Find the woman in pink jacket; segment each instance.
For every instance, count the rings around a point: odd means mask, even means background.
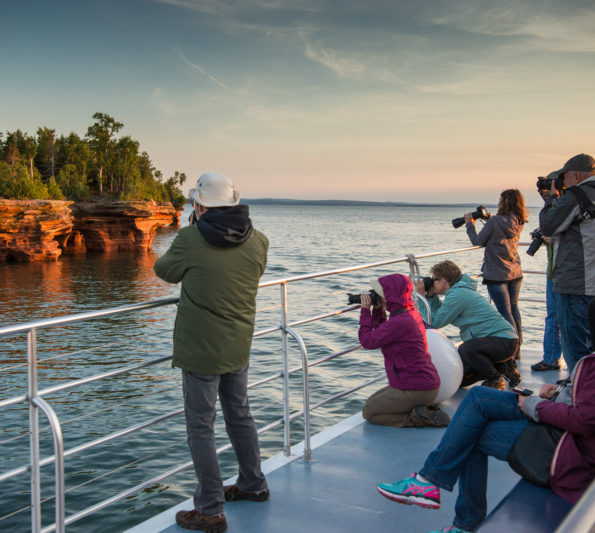
[[[381,299],[371,312],[372,302],[369,294],[361,294],[361,307],[359,337],[362,347],[368,349],[381,349],[384,359],[385,368],[389,384],[370,396],[363,408],[363,417],[371,423],[398,427],[419,426],[429,425],[443,427],[449,424],[449,416],[439,409],[432,406],[437,396],[440,384],[440,379],[428,351],[424,325],[421,316],[415,308],[412,296],[413,284],[409,278],[401,274],[392,274],[372,281],[371,286]],[[387,320],[386,311],[390,314]]]

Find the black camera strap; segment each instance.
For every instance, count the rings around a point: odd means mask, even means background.
[[[595,206],[583,188],[579,186],[572,186],[567,189],[567,191],[572,193],[578,201],[580,212],[578,220],[579,223],[585,220],[589,220],[595,218]]]

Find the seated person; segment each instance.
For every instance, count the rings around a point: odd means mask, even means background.
[[[514,356],[518,348],[518,337],[514,327],[483,297],[476,292],[477,282],[461,272],[460,268],[452,261],[446,260],[431,267],[432,285],[426,294],[423,279],[416,284],[416,290],[421,294],[425,293],[430,305],[431,313],[431,327],[439,328],[452,324],[460,328],[460,336],[463,342],[458,348],[463,364],[464,373],[461,386],[467,386],[479,380],[484,380],[483,385],[502,390],[506,388],[503,373],[512,388],[522,380],[514,362]],[[445,295],[444,301],[439,300],[438,295]],[[426,313],[425,306],[422,306],[422,314]]]
[[[436,449],[428,457],[419,473],[393,483],[382,483],[377,486],[380,493],[393,501],[435,509],[440,507],[440,488],[451,491],[458,479],[459,493],[456,503],[453,525],[444,528],[440,532],[461,533],[474,531],[485,518],[487,510],[486,496],[488,455],[505,461],[514,443],[531,419],[558,427],[565,431],[558,444],[550,465],[549,484],[554,492],[571,503],[577,502],[595,477],[595,352],[580,359],[572,372],[571,379],[562,381],[562,385],[543,384],[538,395],[526,397],[509,392],[502,392],[482,387],[475,387],[468,391]],[[592,301],[589,318],[592,342],[595,346],[595,305]]]
[[[393,274],[372,280],[371,285],[379,297],[379,301],[371,313],[372,302],[369,294],[361,294],[361,305],[359,339],[363,349],[381,349],[383,355],[389,385],[372,394],[363,407],[363,415],[365,419],[374,424],[398,427],[419,426],[434,426],[443,427],[449,424],[449,416],[438,408],[432,406],[437,396],[440,384],[440,378],[428,352],[425,330],[420,313],[416,310],[412,297],[413,284],[409,278],[401,274]],[[390,313],[389,319],[386,318],[385,309]]]

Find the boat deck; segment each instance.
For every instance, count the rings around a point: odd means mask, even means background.
[[[397,428],[377,426],[365,422],[359,413],[312,437],[313,460],[307,463],[297,456],[287,458],[280,454],[262,463],[271,491],[271,500],[261,503],[240,501],[227,504],[225,510],[229,530],[248,533],[291,532],[399,531],[416,533],[436,529],[452,523],[457,487],[453,493],[442,491],[442,506],[438,511],[397,504],[381,496],[375,489],[376,483],[405,477],[420,467],[428,454],[438,443],[445,429],[439,428]],[[514,486],[520,478],[504,463],[491,458],[488,484],[488,501],[491,511]],[[531,372],[530,365],[538,361],[542,352],[523,349],[523,358],[519,363],[519,369],[523,377],[522,385],[537,392],[542,383],[553,382],[567,375],[566,370],[535,373]],[[172,533],[186,531],[175,524],[174,514],[181,509],[193,509],[191,499],[129,530],[128,533],[164,532]],[[460,389],[454,397],[442,404],[442,408],[452,415],[465,392]],[[291,452],[301,454],[303,447],[296,444]],[[558,524],[552,524],[552,532]]]

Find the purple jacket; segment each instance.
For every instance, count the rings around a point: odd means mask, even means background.
[[[550,468],[550,484],[553,491],[563,498],[573,503],[579,499],[595,477],[595,353],[583,358],[577,363],[572,386],[572,405],[546,401],[538,403],[536,407],[540,421],[566,430],[558,444]]]
[[[385,369],[390,387],[402,390],[416,390],[421,391],[437,389],[440,385],[440,379],[428,352],[425,330],[421,316],[415,308],[412,296],[413,285],[409,278],[398,273],[378,278],[386,299],[386,307],[391,315],[387,321],[384,311],[374,309],[374,315],[367,309],[361,308],[359,338],[362,347],[369,349],[381,348],[384,357]]]

